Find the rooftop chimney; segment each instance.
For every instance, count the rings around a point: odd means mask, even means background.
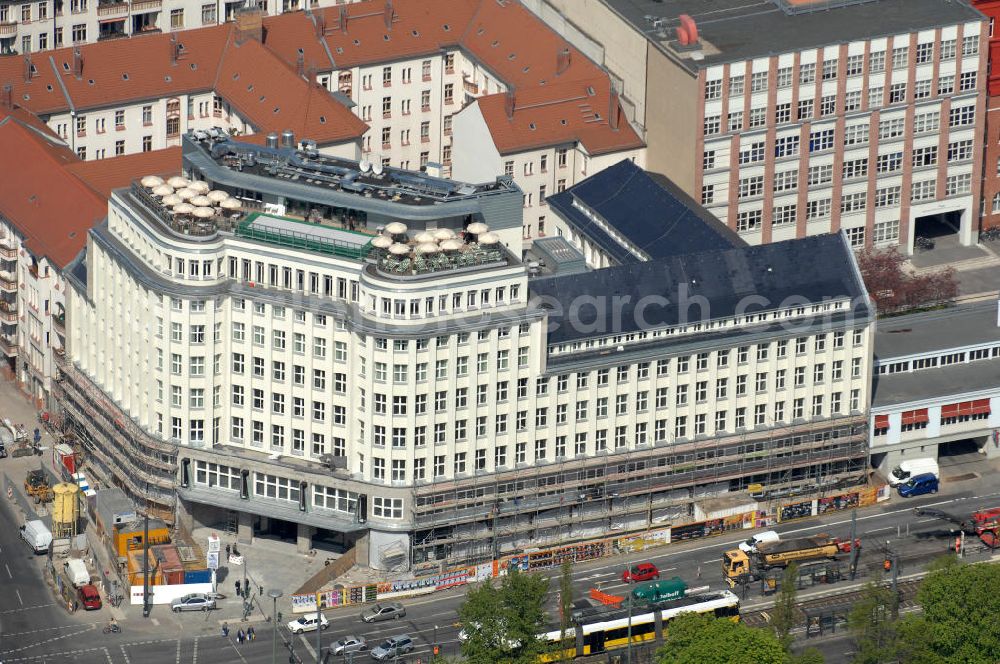
[[[176,34],[172,34],[170,40],[170,57],[171,65],[176,65],[178,60],[180,50],[180,46],[177,40]]]
[[[385,27],[387,31],[391,31],[393,19],[394,19],[394,10],[392,0],[386,0],[384,11],[384,17]]]
[[[254,38],[259,42],[263,42],[263,27],[262,20],[263,16],[261,10],[257,8],[244,7],[237,12],[235,21],[237,32],[237,43],[240,44]]]
[[[30,82],[33,77],[33,66],[30,54],[25,54],[24,61],[24,72],[23,76],[25,82]]]
[[[73,53],[73,62],[72,71],[75,77],[80,78],[82,77],[84,65],[82,53],[80,47],[75,47]]]
[[[304,56],[304,52],[300,48],[297,53],[296,66],[296,71],[297,75],[301,77],[305,71]]]
[[[513,116],[515,108],[515,92],[512,86],[505,92],[505,111],[508,119],[513,119]]]
[[[613,84],[610,88],[608,118],[610,128],[616,132],[619,128],[621,110],[619,102],[619,95]]]
[[[338,22],[338,26],[340,30],[343,34],[347,34],[348,30],[348,8],[344,5],[339,6]]]
[[[557,54],[556,74],[557,76],[565,72],[569,67],[571,63],[571,50],[567,47],[560,50]]]
[[[699,41],[697,26],[693,18],[687,14],[681,14],[679,17],[680,24],[677,28],[677,37],[678,41],[681,46],[696,46]]]
[[[0,105],[6,108],[13,109],[13,86],[10,82],[4,85],[0,94]]]

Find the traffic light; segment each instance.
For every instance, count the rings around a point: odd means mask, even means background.
[[[887,558],[885,558],[883,566],[884,566],[884,570],[887,572],[891,571],[892,567],[892,563],[891,559]]]
[[[436,658],[440,653],[440,649],[439,645],[435,644],[433,647],[433,654]]]

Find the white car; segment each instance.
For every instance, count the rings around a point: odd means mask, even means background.
[[[316,630],[318,624],[324,630],[328,628],[329,624],[324,615],[320,614],[317,620],[317,613],[309,613],[303,615],[295,620],[289,622],[287,625],[288,630],[294,634],[300,634],[304,632]]]
[[[753,535],[744,542],[739,543],[739,549],[745,553],[749,554],[755,552],[759,544],[779,541],[780,537],[778,533],[774,531],[763,531]]]

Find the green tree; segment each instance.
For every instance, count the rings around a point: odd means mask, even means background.
[[[458,611],[466,638],[461,646],[463,655],[471,664],[534,664],[549,645],[537,636],[544,631],[547,617],[544,608],[549,582],[545,577],[511,570],[497,587],[491,583],[485,583],[469,591],[465,602]]]
[[[859,650],[854,660],[855,664],[887,664],[897,660],[897,647],[896,597],[892,588],[876,583],[868,583],[863,590],[861,599],[852,608],[848,616],[848,625],[853,634]]]
[[[572,582],[572,561],[568,558],[563,560],[561,567],[559,598],[560,622],[560,641],[565,642],[570,623],[571,614],[573,605]]]
[[[786,664],[788,657],[780,643],[771,630],[752,628],[732,621],[694,613],[687,613],[679,616],[670,621],[663,647],[657,653],[657,664]]]
[[[792,655],[790,659],[791,664],[824,664],[824,657],[818,649],[810,647],[805,649],[800,653],[796,655]]]
[[[771,614],[771,625],[779,642],[786,652],[790,652],[793,639],[791,632],[795,626],[797,618],[796,599],[797,601],[798,565],[793,563],[785,569],[781,583],[780,590]]]
[[[921,615],[909,616],[898,626],[906,664],[994,664],[1000,660],[1000,622],[996,619],[1000,611],[1000,565],[994,564],[965,565],[960,563],[952,555],[935,562],[920,588],[917,598],[923,610]]]

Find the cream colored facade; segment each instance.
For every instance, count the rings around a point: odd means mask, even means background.
[[[865,415],[870,383],[870,326],[867,319],[838,322],[851,305],[843,300],[629,334],[594,335],[577,343],[550,343],[545,311],[529,300],[530,283],[515,247],[505,265],[408,280],[368,262],[322,255],[221,232],[203,239],[170,234],[138,198],[122,190],[110,200],[108,223],[93,230],[88,244],[86,284],[75,279],[70,297],[69,342],[61,398],[72,418],[94,409],[134,423],[139,458],[126,461],[103,437],[100,417],[91,415],[90,443],[102,472],[151,478],[161,504],[171,504],[171,489],[178,484],[177,519],[215,523],[238,511],[242,530],[253,514],[296,524],[303,547],[318,528],[368,538],[371,565],[381,568],[399,547],[413,548],[413,564],[474,559],[491,546],[497,550],[647,527],[654,522],[685,518],[698,498],[727,494],[739,473],[724,456],[761,459],[774,440],[793,449],[788,459],[768,461],[765,471],[789,487],[863,476],[867,454],[851,423]],[[700,460],[710,449],[709,478],[647,483],[642,490],[579,508],[574,497],[595,482],[607,487],[611,473],[636,477]],[[775,334],[767,322],[804,320],[819,315],[829,322]],[[508,486],[500,530],[491,536],[488,523],[500,487]],[[741,332],[703,340],[705,328]],[[336,458],[335,482],[320,461]]]
[[[47,258],[37,256],[28,249],[16,227],[0,215],[0,318],[0,352],[5,358],[10,375],[15,377],[40,408],[45,408],[55,365],[53,353],[63,353],[65,341],[65,298],[66,284],[59,270]]]

